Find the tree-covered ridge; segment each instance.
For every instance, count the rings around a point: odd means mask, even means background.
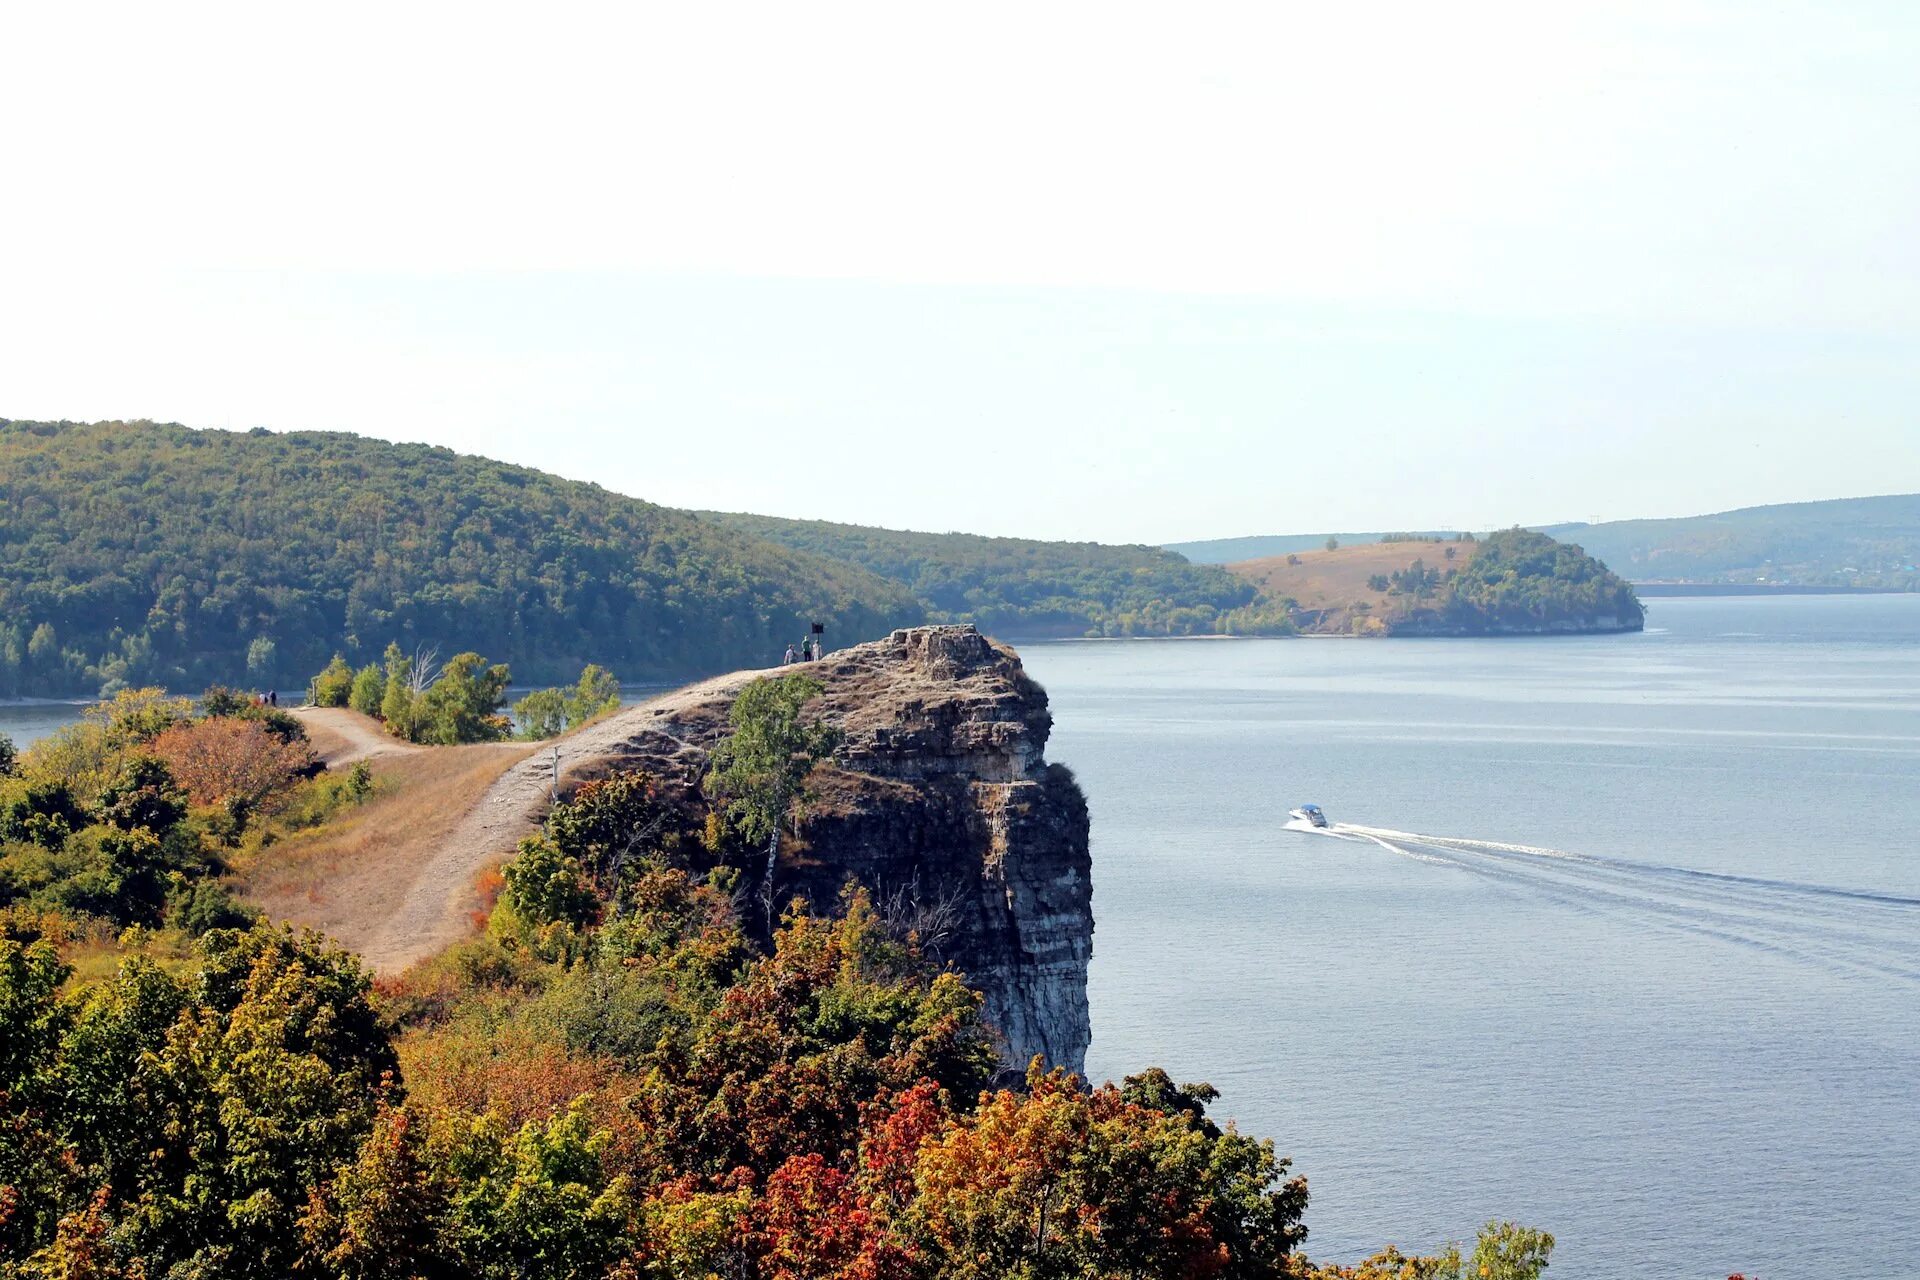
[[[806,552],[850,562],[907,587],[925,607],[929,622],[969,623],[1001,637],[1168,635],[1289,631],[1283,610],[1262,608],[1253,587],[1222,569],[1192,564],[1179,555],[1157,547],[1045,541],[954,533],[939,534],[731,513],[701,513],[720,524]]]
[[[869,638],[922,617],[908,592],[872,574],[593,486],[430,446],[388,443],[340,433],[236,434],[146,422],[42,423],[0,420],[0,696],[72,693],[146,682],[191,688],[218,680],[287,686],[303,681],[337,650],[357,666],[378,657],[385,643],[483,649],[533,681],[569,678],[590,660],[610,663],[630,679],[665,678],[769,663],[811,621],[824,621],[838,643]]]
[[[1488,629],[1523,629],[1563,624],[1610,625],[1632,630],[1644,624],[1644,612],[1630,584],[1575,544],[1559,542],[1544,534],[1517,528],[1491,533],[1457,573],[1451,576],[1443,614],[1449,622]]]
[[[1920,590],[1920,493],[1761,506],[1685,518],[1635,520],[1549,527],[1544,531],[1565,538],[1572,538],[1636,580],[1791,583]]]

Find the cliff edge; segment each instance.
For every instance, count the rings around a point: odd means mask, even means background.
[[[1081,1072],[1090,1035],[1086,982],[1092,932],[1088,810],[1070,771],[1044,759],[1051,721],[1046,692],[1026,674],[1015,652],[962,625],[907,628],[799,667],[825,686],[805,714],[838,727],[844,736],[831,761],[816,769],[799,835],[783,842],[774,887],[777,903],[802,895],[819,907],[831,906],[849,878],[868,886],[883,914],[917,929],[929,954],[963,972],[985,995],[987,1017],[1004,1035],[1003,1062],[1018,1071],[1036,1054]],[[664,793],[694,810],[709,750],[726,733],[732,700],[748,682],[778,670],[727,676],[622,712],[592,728],[594,747],[585,754],[567,740],[564,787],[617,770],[643,768],[661,780]]]

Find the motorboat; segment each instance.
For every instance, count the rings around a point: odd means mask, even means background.
[[[1326,829],[1329,825],[1327,817],[1317,804],[1305,804],[1290,811],[1289,817],[1317,829]]]

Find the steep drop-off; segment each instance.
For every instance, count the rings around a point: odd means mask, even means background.
[[[1086,985],[1092,938],[1088,810],[1072,774],[1043,756],[1052,721],[1045,691],[1026,675],[1016,654],[966,626],[909,628],[799,667],[822,682],[824,691],[805,711],[843,731],[834,758],[815,769],[800,833],[782,844],[773,890],[777,904],[803,895],[819,908],[832,908],[848,879],[863,883],[895,924],[917,930],[930,957],[959,969],[985,994],[989,1019],[1004,1033],[1003,1062],[1017,1072],[1037,1053],[1079,1071],[1090,1038]],[[313,894],[275,892],[257,901],[277,916],[323,928],[366,957],[378,972],[395,973],[457,941],[473,928],[477,873],[512,855],[518,840],[536,829],[548,806],[553,757],[544,748],[506,769],[463,813],[342,862]],[[633,768],[648,770],[688,836],[700,829],[707,804],[699,789],[711,748],[728,732],[731,705],[742,688],[778,668],[716,677],[618,712],[560,740],[563,794],[591,778]],[[391,802],[424,813],[431,798],[399,794]],[[743,908],[755,926],[757,902]]]
[[[818,768],[799,836],[783,843],[774,888],[777,902],[801,895],[818,905],[832,904],[849,878],[867,885],[883,911],[918,926],[933,957],[950,962],[985,993],[989,1018],[1004,1034],[1003,1060],[1017,1070],[1036,1053],[1080,1071],[1090,1036],[1086,981],[1092,934],[1088,810],[1071,772],[1043,756],[1052,721],[1045,691],[1027,676],[1016,654],[966,626],[909,628],[803,666],[826,687],[807,713],[839,728],[845,736],[831,763]],[[572,768],[576,779],[618,768],[647,768],[692,806],[709,749],[725,733],[731,701],[745,680],[723,680],[701,686],[706,696],[621,716],[601,729],[619,740]]]

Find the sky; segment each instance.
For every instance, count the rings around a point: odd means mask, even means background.
[[[324,429],[435,443],[539,467],[660,503],[928,529],[1144,542],[1297,531],[1463,527],[1686,514],[1752,504],[1920,489],[1920,4],[1478,3],[1448,4],[914,5],[19,5],[0,12],[0,417],[147,418],[218,428]]]

